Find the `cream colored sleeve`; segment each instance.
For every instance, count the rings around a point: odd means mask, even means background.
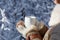
[[[60,23],[60,4],[57,4],[53,10],[51,16],[49,23],[49,26],[52,26],[57,24]]]

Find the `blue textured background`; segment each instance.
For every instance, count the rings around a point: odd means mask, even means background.
[[[51,12],[54,6],[54,4],[52,0],[0,0],[0,7],[2,10],[5,9],[5,15],[11,24],[5,23],[1,21],[0,22],[0,40],[24,40],[24,39],[21,35],[16,29],[16,22],[17,22],[22,19],[24,19],[24,16],[29,16],[33,15],[36,16],[39,21],[41,20],[45,22],[46,25],[48,25],[48,20],[49,22]],[[1,25],[4,24],[4,28],[7,28],[11,30],[7,30],[1,29]],[[2,19],[1,12],[0,14],[0,21]]]

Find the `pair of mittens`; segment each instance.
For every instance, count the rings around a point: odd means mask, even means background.
[[[16,26],[16,28],[25,38],[27,34],[27,33],[32,30],[38,31],[38,28],[36,26],[32,25],[30,27],[26,27],[23,21],[19,21]]]
[[[32,31],[34,32],[35,31],[41,33],[39,34],[43,37],[46,32],[48,29],[44,24],[43,22],[39,22],[38,26],[37,24],[35,25],[31,25],[30,27],[26,27],[23,21],[19,21],[16,26],[17,30],[26,38],[27,34]],[[34,31],[33,31],[33,30],[34,30]]]

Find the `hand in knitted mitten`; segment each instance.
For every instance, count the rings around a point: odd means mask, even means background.
[[[44,23],[44,22],[41,21],[39,24],[39,33],[40,33],[43,38],[46,32],[47,32],[48,28]]]
[[[25,29],[25,25],[23,21],[22,20],[20,21],[16,24],[16,28],[18,31],[19,32],[22,34],[24,29]]]

